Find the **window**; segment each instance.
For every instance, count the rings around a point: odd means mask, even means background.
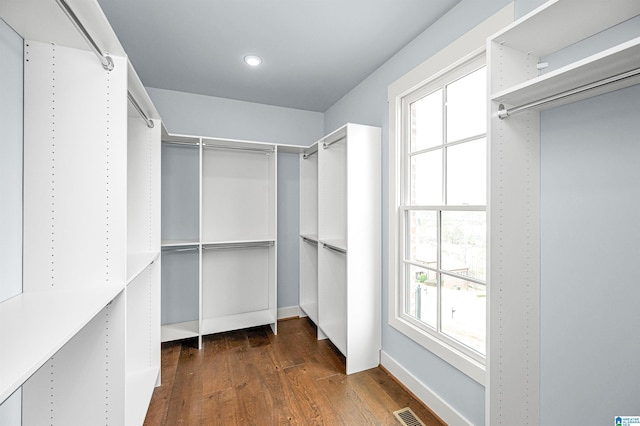
[[[477,53],[412,89],[395,97],[395,171],[394,176],[395,204],[392,208],[396,246],[393,257],[393,275],[390,323],[430,350],[479,381],[483,384],[486,349],[487,181],[487,97],[485,55]]]

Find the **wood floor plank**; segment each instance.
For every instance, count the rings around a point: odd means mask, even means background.
[[[193,341],[172,342],[162,345],[162,386],[155,389],[145,422],[149,426],[200,425],[234,426],[239,425],[275,426],[284,425],[348,425],[397,425],[392,411],[408,406],[429,426],[444,424],[381,368],[376,368],[349,376],[345,375],[345,357],[327,340],[317,341],[317,329],[306,317],[279,322],[277,336],[267,326],[203,336],[203,349],[199,351]]]

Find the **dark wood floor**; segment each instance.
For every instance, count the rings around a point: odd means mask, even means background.
[[[444,424],[379,367],[349,376],[345,374],[344,358],[327,340],[317,341],[315,326],[305,318],[279,321],[278,335],[274,336],[268,326],[206,336],[203,340],[203,350],[198,350],[196,340],[163,343],[162,348],[162,386],[155,389],[144,425],[399,425],[392,412],[408,405],[428,426]]]

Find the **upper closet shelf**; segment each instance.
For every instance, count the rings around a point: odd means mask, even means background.
[[[23,293],[0,303],[0,376],[0,401],[4,401],[81,329],[88,323],[122,290],[122,286],[87,286],[83,289],[68,291],[61,290]]]
[[[596,1],[572,0],[556,0],[547,2],[507,27],[492,37],[492,41],[527,54],[541,57],[557,51],[640,14],[640,2],[636,0]]]
[[[490,99],[510,105],[520,105],[556,95],[561,92],[574,89],[610,78],[640,68],[640,37],[638,37],[568,65],[493,94]],[[640,76],[638,72],[634,77],[626,78],[598,89],[591,90],[589,94],[584,96],[591,96],[619,89],[640,83]],[[562,100],[553,103],[549,103],[547,107],[560,105]],[[578,100],[577,95],[572,97],[571,101]]]

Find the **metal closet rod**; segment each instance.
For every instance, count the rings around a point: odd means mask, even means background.
[[[84,26],[80,21],[77,16],[69,6],[65,0],[56,0],[56,2],[83,37],[98,57],[104,69],[110,72],[114,67],[114,63],[111,57],[103,53],[89,34]]]
[[[114,68],[114,63],[111,57],[102,52],[84,26],[75,13],[66,2],[65,0],[56,0],[56,2],[84,39],[99,59],[104,69],[111,72]],[[130,92],[128,92],[128,98],[134,107],[144,120],[149,128],[153,128],[154,124],[142,110],[137,102]]]
[[[330,146],[347,138],[344,136],[330,142],[323,142],[323,149],[327,149]]]
[[[266,154],[274,153],[274,149],[263,149],[259,148],[241,147],[222,145],[209,144],[203,143],[203,147],[212,149],[231,150],[243,151],[258,152]]]
[[[506,108],[502,103],[499,105],[498,118],[504,119],[514,114],[539,106],[565,98],[585,92],[640,75],[640,68],[635,69],[591,83],[572,89],[512,108]]]
[[[134,108],[142,118],[145,122],[148,128],[154,128],[154,122],[150,119],[147,116],[137,102],[129,90],[128,92],[128,99],[131,103]]]
[[[317,245],[318,243],[318,242],[307,237],[301,236],[302,240],[308,243],[313,245]]]
[[[270,247],[274,245],[275,242],[269,241],[267,242],[257,242],[235,243],[228,243],[205,245],[203,246],[203,250],[234,249],[239,248],[237,249],[244,248],[255,248]]]
[[[199,250],[198,247],[186,247],[176,246],[174,247],[162,247],[162,251],[171,251],[180,252],[195,251]]]
[[[309,153],[304,153],[303,158],[305,160],[312,156],[312,155],[317,154],[318,150],[317,145],[314,150]]]
[[[163,140],[162,143],[165,144],[173,145],[186,146],[193,147],[197,147],[201,144],[198,142],[185,142],[179,141]]]

